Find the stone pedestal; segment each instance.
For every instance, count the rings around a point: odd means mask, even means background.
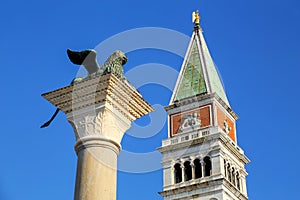
[[[75,148],[78,157],[76,181],[74,200],[116,200],[116,188],[117,156],[121,149],[120,143],[125,132],[129,128],[132,121],[154,110],[142,97],[134,87],[125,79],[119,79],[113,74],[106,74],[101,76],[92,78],[42,95],[44,97],[67,115],[67,119],[71,124],[74,130],[76,139]]]

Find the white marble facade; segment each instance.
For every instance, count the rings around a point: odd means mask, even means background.
[[[218,127],[212,127],[201,131],[209,131],[208,135],[174,144],[169,144],[158,149],[163,155],[163,160],[162,160],[164,180],[163,192],[161,193],[165,200],[194,199],[209,200],[214,198],[219,200],[224,199],[232,200],[247,199],[247,194],[245,177],[247,174],[244,166],[249,160],[245,157],[243,152],[240,147],[232,143],[231,139]],[[188,181],[184,180],[184,163],[187,162],[193,163],[198,158],[202,164],[201,167],[205,164],[202,160],[206,157],[209,157],[211,161],[211,173],[207,176],[204,175],[203,168],[201,177],[195,177],[195,167],[192,163],[192,179]],[[182,182],[176,183],[176,175],[174,171],[174,165],[179,164],[183,167],[182,174]],[[235,170],[234,174],[235,176],[230,176],[236,181],[230,181],[227,175],[233,171],[228,172],[227,167],[228,165]],[[179,135],[172,139],[183,137]],[[238,180],[236,179],[236,172],[238,172]]]

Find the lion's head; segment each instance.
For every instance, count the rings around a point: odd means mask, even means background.
[[[109,58],[108,58],[106,62],[115,63],[121,63],[123,65],[127,62],[128,58],[126,57],[125,53],[119,50],[116,50],[115,52],[111,54]]]

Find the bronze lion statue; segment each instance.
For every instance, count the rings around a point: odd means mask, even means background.
[[[68,48],[67,53],[69,58],[72,63],[79,65],[83,65],[87,71],[89,76],[85,77],[79,77],[72,80],[71,84],[77,83],[86,79],[87,79],[104,74],[108,73],[112,73],[116,75],[118,77],[123,79],[124,73],[123,65],[127,62],[128,58],[126,56],[122,51],[118,50],[112,53],[102,66],[100,68],[99,66],[96,59],[97,54],[95,50],[86,50],[78,52],[69,50]],[[55,113],[52,116],[48,121],[41,126],[41,128],[44,128],[50,125],[59,112],[59,109],[56,109]]]
[[[123,65],[127,62],[128,58],[126,57],[125,53],[119,50],[117,50],[111,54],[104,64],[100,67],[99,66],[96,59],[97,54],[96,51],[92,50],[86,50],[78,52],[69,50],[68,48],[67,53],[69,58],[72,63],[79,65],[83,65],[87,71],[88,73],[88,77],[82,78],[83,77],[76,78],[71,82],[74,83],[79,82],[87,78],[108,73],[112,73],[116,75],[117,77],[121,78],[124,76],[124,72]]]

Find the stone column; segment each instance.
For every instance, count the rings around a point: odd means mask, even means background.
[[[121,117],[120,113],[116,110],[111,111],[110,106],[103,104],[96,108],[94,106],[86,108],[84,113],[73,112],[67,115],[67,119],[72,125],[76,134],[77,140],[74,147],[78,157],[74,200],[81,200],[104,199],[113,200],[116,198],[116,179],[117,157],[121,149],[120,143],[123,135],[130,126],[130,120]]]
[[[227,162],[228,161],[224,160],[223,165],[223,173],[222,173],[227,180]]]
[[[120,143],[125,132],[129,128],[132,121],[144,115],[153,110],[151,106],[146,102],[133,86],[130,85],[126,79],[120,79],[112,74],[108,74],[82,81],[76,84],[65,87],[42,95],[49,101],[60,109],[65,113],[75,132],[76,142],[74,147],[78,157],[74,200],[116,200],[116,191],[117,157],[121,149]]]
[[[171,185],[174,185],[175,183],[175,170],[174,165],[172,162],[171,171]]]
[[[236,168],[233,172],[233,177],[234,175],[233,179],[233,183],[236,187],[237,185],[236,172]]]
[[[239,177],[241,177],[240,180],[242,193],[246,196],[247,196],[246,180],[246,179],[244,174],[243,174]]]
[[[185,170],[184,163],[185,162],[181,161],[181,167],[180,165],[181,169],[182,175],[181,173],[182,177],[182,182],[185,182]]]
[[[202,158],[200,162],[201,164],[201,169],[202,177],[205,177],[205,163]]]
[[[192,180],[196,179],[195,178],[195,166],[193,161],[191,161],[190,165],[191,163],[192,173]]]

